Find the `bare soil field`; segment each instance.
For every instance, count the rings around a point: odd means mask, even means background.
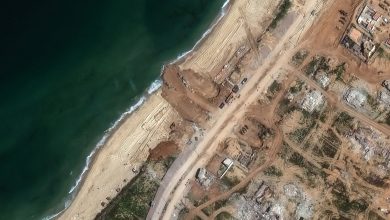
[[[160,160],[165,159],[170,156],[174,156],[178,154],[179,150],[178,146],[172,141],[165,141],[167,142],[162,142],[158,144],[155,148],[150,150],[149,153],[149,159],[152,160]]]
[[[214,218],[225,210],[229,210],[227,216],[238,219],[250,219],[256,216],[266,216],[270,219],[274,218],[321,219],[387,219],[390,208],[388,197],[390,171],[388,167],[387,158],[390,153],[390,129],[381,120],[350,104],[347,100],[346,89],[335,89],[338,85],[346,88],[363,87],[367,90],[368,101],[365,105],[371,105],[370,110],[376,111],[376,92],[382,88],[380,84],[387,76],[376,61],[368,64],[361,61],[339,44],[343,34],[361,1],[331,1],[328,8],[302,38],[294,52],[306,50],[308,54],[297,65],[292,56],[282,61],[279,72],[284,72],[286,76],[281,78],[274,76],[266,92],[262,92],[253,103],[245,104],[245,114],[235,120],[235,126],[227,135],[231,141],[233,134],[241,143],[245,143],[252,149],[251,158],[245,176],[232,174],[244,166],[242,162],[245,147],[241,146],[241,150],[233,150],[219,149],[217,153],[225,158],[234,158],[233,171],[228,171],[231,175],[241,177],[232,185],[228,182],[216,181],[229,189],[213,197],[196,207],[189,207],[183,218],[188,219],[199,217],[203,219],[205,214]],[[215,170],[222,161],[214,158],[205,164],[206,170],[211,169]],[[263,162],[257,164],[253,162],[257,154],[265,155]],[[263,127],[271,129],[270,136],[260,136]],[[348,23],[340,22],[341,10],[347,14],[344,18]],[[263,37],[271,43],[274,35],[268,33]],[[256,55],[245,57],[242,62],[250,63],[249,58]],[[382,115],[388,113],[388,109],[382,110]],[[309,97],[314,94],[320,94],[315,98]],[[302,7],[303,2],[294,8]],[[316,106],[311,111],[310,105]]]

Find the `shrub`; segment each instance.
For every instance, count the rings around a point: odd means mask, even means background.
[[[289,0],[284,0],[280,7],[279,8],[278,12],[273,20],[270,25],[269,28],[272,29],[276,28],[277,25],[281,19],[283,19],[287,13],[289,9],[291,6],[291,1]]]

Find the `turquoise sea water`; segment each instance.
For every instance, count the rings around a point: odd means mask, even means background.
[[[40,219],[61,210],[69,197],[68,193],[85,166],[85,159],[94,148],[105,132],[142,94],[149,85],[159,76],[161,65],[191,48],[207,29],[220,10],[224,0],[121,0],[107,1],[99,0],[91,1],[59,0],[15,1],[7,0],[1,2],[0,11],[0,120],[0,219]]]

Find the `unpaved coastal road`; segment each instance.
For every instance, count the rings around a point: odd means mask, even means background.
[[[214,116],[217,120],[207,132],[203,139],[201,139],[197,146],[193,145],[182,152],[166,174],[160,186],[153,202],[153,206],[149,211],[147,219],[151,220],[158,219],[170,219],[175,205],[183,195],[187,181],[195,175],[197,169],[205,165],[214,154],[218,144],[226,138],[236,124],[238,119],[244,116],[245,110],[249,105],[253,103],[262,91],[264,91],[273,80],[272,75],[276,74],[281,64],[287,64],[292,52],[281,54],[286,48],[286,46],[291,46],[290,41],[298,31],[302,31],[302,22],[308,19],[314,20],[315,16],[311,15],[312,11],[322,5],[321,1],[310,1],[302,8],[303,12],[292,24],[285,35],[280,40],[268,57],[264,59],[264,63],[256,72],[241,91],[241,98],[226,106],[224,110],[218,113]],[[312,22],[304,22],[308,24],[304,29],[307,29]],[[166,203],[170,200],[165,212],[163,214]],[[272,66],[272,70],[266,74],[266,73]],[[260,88],[257,93],[256,88]],[[275,62],[277,59],[279,62]]]

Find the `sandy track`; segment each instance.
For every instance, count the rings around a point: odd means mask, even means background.
[[[279,1],[269,0],[256,1],[244,0],[235,0],[231,5],[222,21],[216,25],[208,37],[194,52],[189,55],[185,62],[180,65],[181,69],[191,69],[202,74],[207,74],[212,78],[214,78],[217,72],[214,70],[220,70],[229,58],[231,57],[247,38],[244,22],[247,23],[255,36],[261,33],[265,30],[266,26],[261,24],[264,20],[271,19],[271,12],[275,10]],[[246,16],[245,18],[242,17],[241,10],[245,12]]]
[[[66,220],[72,219],[76,220],[85,219],[93,219],[104,207],[100,204],[103,202],[107,203],[106,197],[114,198],[117,193],[117,190],[123,187],[127,182],[133,178],[135,174],[131,171],[133,167],[139,167],[142,162],[146,160],[149,153],[149,149],[153,148],[161,141],[167,140],[169,132],[169,127],[173,119],[178,117],[176,111],[160,95],[160,90],[148,98],[148,99],[139,109],[129,116],[110,138],[97,155],[90,170],[75,199],[70,206],[59,218]]]
[[[273,80],[273,75],[277,73],[282,63],[287,63],[292,54],[292,50],[285,54],[282,53],[287,49],[286,46],[291,46],[288,42],[299,27],[302,31],[307,30],[309,25],[306,28],[298,25],[305,19],[314,19],[314,17],[301,15],[294,22],[283,38],[279,40],[277,45],[254,75],[240,93],[241,97],[223,110],[225,111],[216,114],[216,121],[212,128],[206,132],[206,136],[202,139],[196,150],[196,154],[192,154],[186,158],[185,163],[178,169],[171,172],[176,173],[170,177],[169,184],[162,184],[159,189],[154,201],[154,206],[149,212],[147,219],[170,219],[175,206],[182,197],[185,190],[187,181],[195,175],[197,169],[204,166],[214,154],[219,142],[228,136],[239,119],[244,115],[246,107],[253,103],[261,92],[266,90]],[[308,15],[313,9],[318,7],[317,2],[312,2],[306,5],[304,14]],[[280,62],[275,62],[280,54],[284,55],[282,60],[279,59]],[[163,214],[165,205],[168,200],[168,204]],[[267,74],[267,70],[271,67],[273,68]],[[307,24],[311,24],[313,22],[307,22]],[[256,88],[260,89],[256,92]]]
[[[359,112],[358,112],[341,101],[337,98],[333,96],[326,91],[321,87],[313,80],[309,78],[305,75],[303,73],[299,73],[295,70],[291,68],[289,68],[290,71],[299,78],[308,84],[312,87],[321,92],[327,99],[327,100],[336,105],[337,108],[348,113],[352,116],[356,118],[360,121],[384,133],[385,134],[390,136],[390,127],[384,124],[380,124],[369,118],[363,114]]]

